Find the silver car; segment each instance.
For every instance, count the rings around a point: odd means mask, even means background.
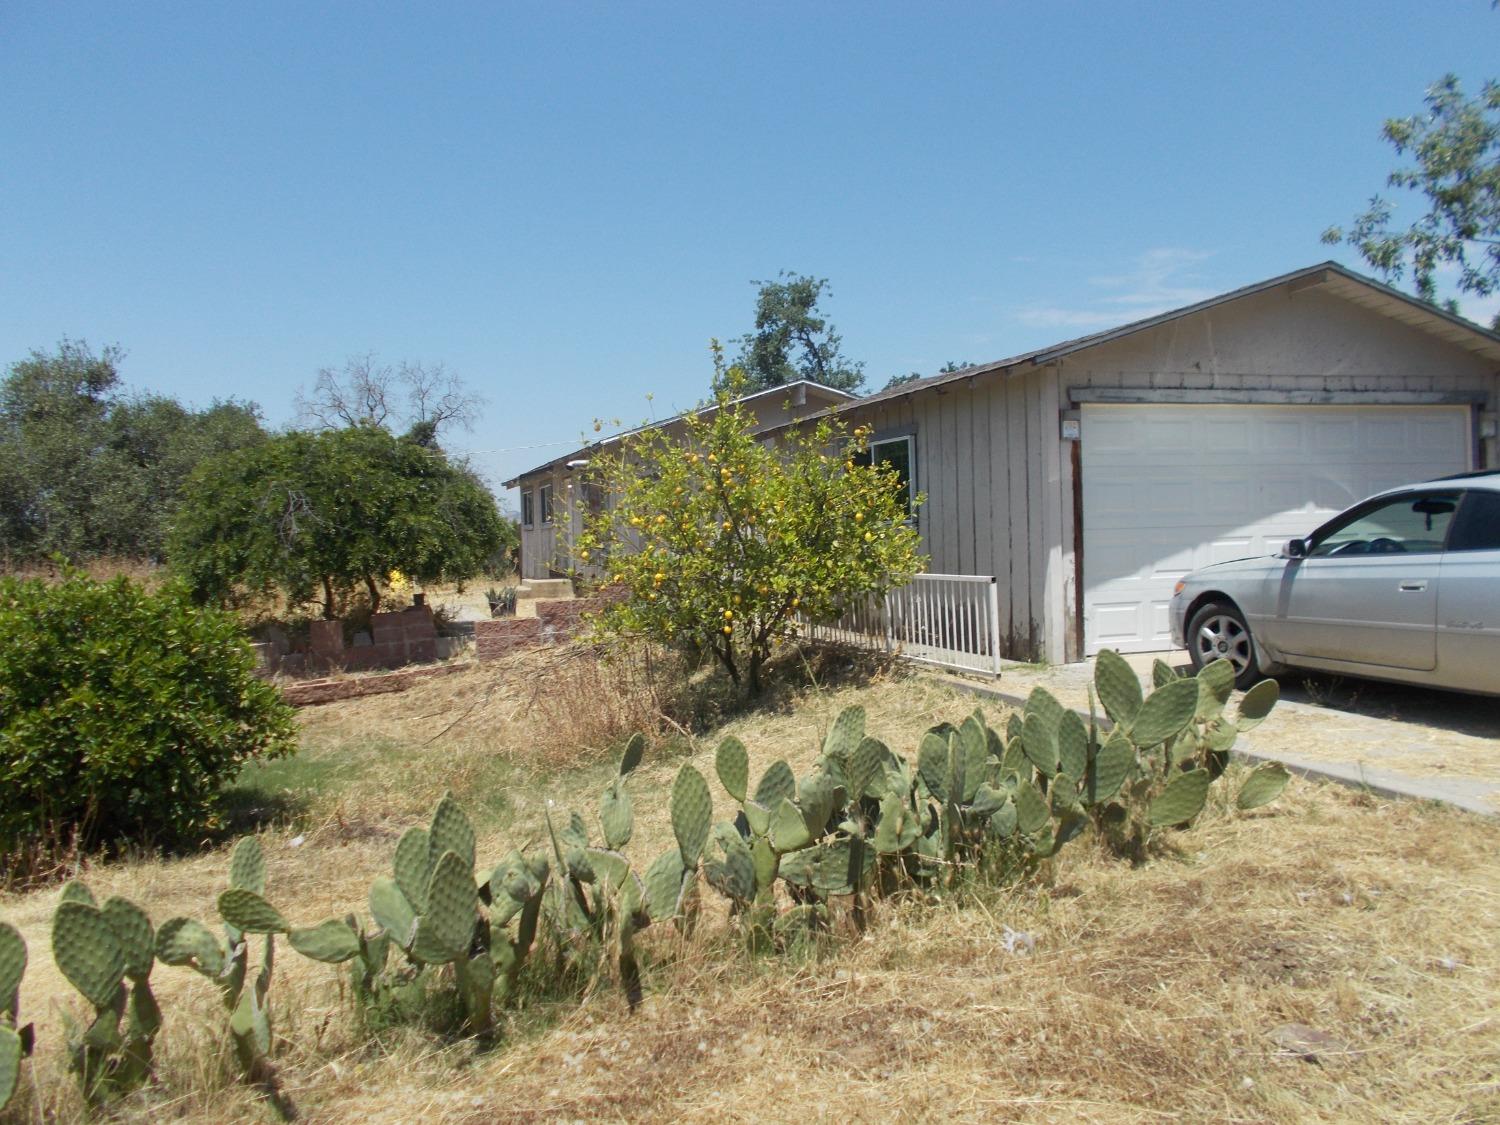
[[[1279,555],[1223,563],[1197,570],[1177,583],[1169,614],[1173,640],[1187,649],[1196,668],[1223,656],[1233,663],[1240,688],[1292,666],[1488,694],[1500,694],[1500,470],[1489,470],[1388,490],[1355,505],[1303,538],[1290,540]]]

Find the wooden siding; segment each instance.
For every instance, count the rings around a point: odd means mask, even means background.
[[[1500,377],[1488,361],[1433,336],[1313,288],[1292,294],[1274,290],[1073,354],[1049,367],[1029,363],[864,407],[855,404],[842,411],[846,419],[874,424],[877,437],[914,434],[917,486],[927,497],[918,521],[933,572],[995,575],[999,589],[1002,649],[1011,658],[1061,661],[1079,659],[1073,460],[1060,432],[1061,416],[1092,391],[1107,389],[1147,402],[1186,392],[1227,402],[1271,394],[1331,393],[1369,404],[1411,402],[1414,396],[1451,395],[1475,400],[1476,465],[1500,465],[1495,440],[1478,438],[1480,415],[1491,420],[1500,404]]]

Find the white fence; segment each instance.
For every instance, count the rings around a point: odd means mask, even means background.
[[[994,577],[921,573],[908,585],[889,591],[882,602],[871,600],[854,608],[833,625],[805,626],[803,635],[812,640],[876,648],[898,653],[912,660],[965,670],[999,674],[1001,661],[997,585]]]

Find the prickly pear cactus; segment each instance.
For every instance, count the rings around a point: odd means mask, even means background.
[[[686,868],[696,867],[709,834],[712,815],[712,799],[706,782],[700,773],[690,765],[684,765],[679,772],[672,789],[670,811],[672,827],[682,861]]]

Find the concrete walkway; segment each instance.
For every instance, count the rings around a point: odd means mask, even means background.
[[[1248,761],[1277,760],[1296,773],[1364,788],[1379,795],[1438,800],[1475,812],[1500,816],[1500,699],[1296,672],[1281,678],[1282,700],[1264,723],[1239,739],[1234,754]],[[1091,662],[1049,667],[1008,663],[997,682],[941,675],[946,684],[1020,707],[1033,688],[1043,686],[1066,705],[1087,714],[1093,667]],[[1158,656],[1176,668],[1190,670],[1184,653],[1127,656],[1149,690],[1152,663]]]

